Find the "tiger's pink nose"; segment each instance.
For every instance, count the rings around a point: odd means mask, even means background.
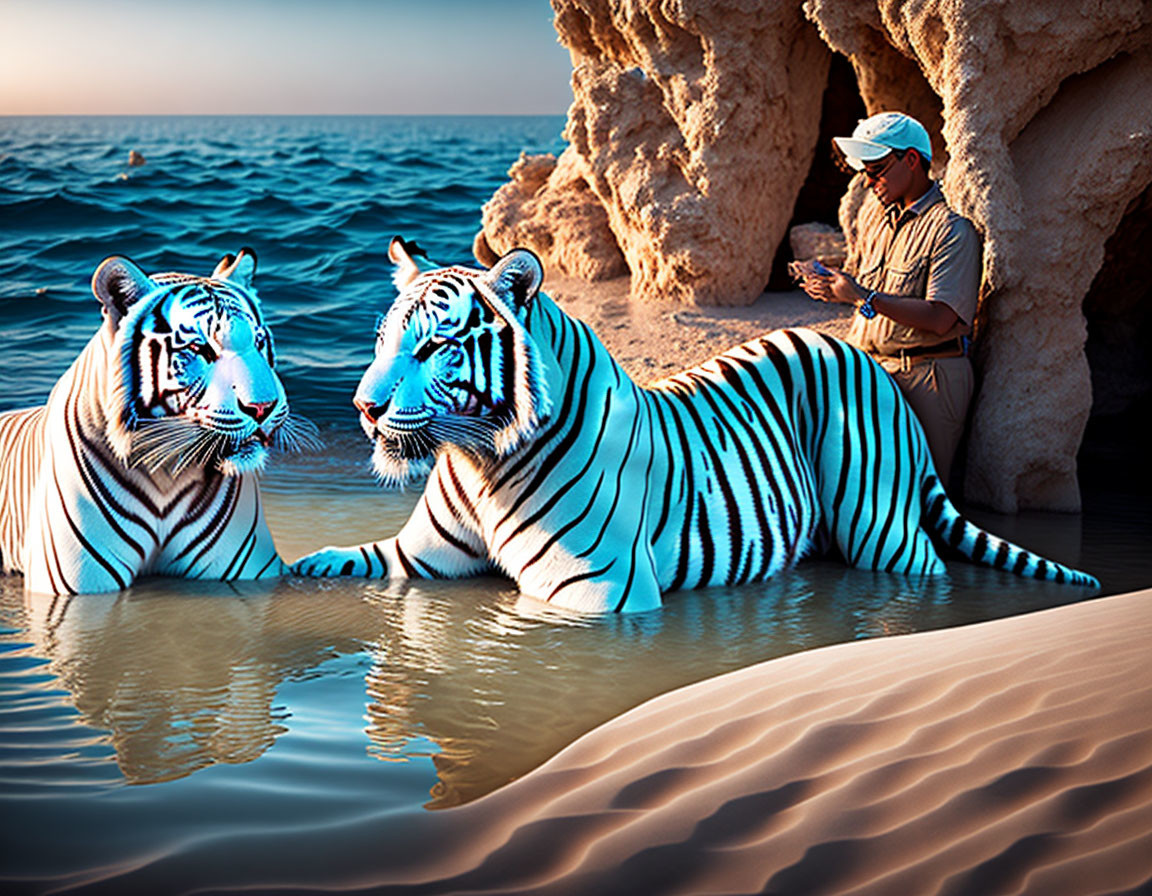
[[[275,406],[276,401],[247,403],[238,400],[238,406],[241,411],[252,418],[258,423],[263,423],[265,419],[269,416]]]
[[[384,412],[384,407],[376,405],[368,401],[357,398],[353,398],[353,405],[367,418],[374,424]]]

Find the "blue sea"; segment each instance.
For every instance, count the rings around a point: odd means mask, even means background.
[[[963,566],[927,585],[818,560],[757,586],[672,595],[661,613],[594,621],[526,612],[505,579],[397,583],[294,579],[236,587],[151,578],[120,594],[82,596],[65,603],[26,598],[20,576],[0,577],[0,886],[5,892],[94,891],[162,893],[297,884],[333,889],[373,879],[375,842],[426,814],[478,799],[535,768],[586,731],[661,692],[746,665],[819,645],[989,619],[1080,599],[1080,592]],[[396,532],[417,495],[378,489],[349,399],[372,353],[374,324],[393,298],[386,249],[393,234],[417,240],[437,261],[469,262],[481,211],[521,152],[561,152],[562,117],[0,118],[0,410],[39,404],[101,322],[88,280],[105,256],[125,254],[148,271],[210,272],[220,257],[247,245],[259,256],[257,283],[293,408],[317,422],[328,446],[321,454],[273,458],[263,480],[269,524],[285,559],[329,543],[354,544]],[[1146,585],[1147,511],[1119,503],[1100,516],[980,517],[991,529],[1099,574],[1108,593]],[[131,149],[147,159],[144,166],[128,166]],[[286,856],[285,840],[310,847]]]

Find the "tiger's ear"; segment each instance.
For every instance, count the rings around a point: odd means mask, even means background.
[[[397,268],[393,273],[393,282],[398,291],[403,291],[421,272],[419,267],[411,255],[415,252],[424,253],[415,243],[411,243],[399,236],[394,236],[390,242],[388,252],[389,258]]]
[[[529,305],[539,291],[544,275],[542,264],[537,256],[529,250],[520,248],[512,250],[500,258],[485,277],[497,295],[510,297],[512,306],[518,311]]]
[[[118,328],[120,322],[132,305],[144,296],[158,288],[158,284],[146,275],[140,268],[127,258],[114,256],[104,260],[92,275],[91,288],[96,298],[102,303],[104,312],[114,329]]]
[[[252,249],[245,247],[240,249],[238,255],[234,256],[230,254],[224,256],[216,267],[211,276],[215,280],[226,280],[237,283],[248,289],[252,288],[257,262],[256,254]]]

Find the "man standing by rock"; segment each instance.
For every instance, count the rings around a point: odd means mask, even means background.
[[[955,451],[961,437],[973,388],[973,371],[967,355],[967,340],[975,314],[981,274],[981,242],[973,224],[949,208],[938,184],[930,179],[931,143],[921,123],[903,113],[885,112],[861,121],[851,136],[832,139],[851,167],[865,176],[871,189],[859,213],[857,238],[849,248],[844,270],[806,268],[801,286],[813,299],[857,305],[848,340],[871,355],[892,375],[923,425],[939,478],[947,486]]]

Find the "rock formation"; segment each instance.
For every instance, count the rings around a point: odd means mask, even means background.
[[[810,259],[816,259],[828,266],[839,267],[844,265],[847,255],[845,238],[842,231],[826,224],[817,222],[797,225],[789,229],[789,242],[792,256],[798,261]]]
[[[545,216],[554,200],[541,194],[573,188],[566,172],[577,170],[606,213],[608,228],[630,272],[634,298],[669,297],[704,304],[747,304],[759,296],[768,280],[776,247],[786,235],[794,202],[812,161],[830,53],[796,3],[755,0],[627,0],[609,5],[591,0],[554,0],[556,29],[573,56],[573,99],[565,135],[570,144],[546,182],[537,189],[511,228],[502,209],[510,195],[498,194],[485,214],[484,240],[494,249],[507,245],[506,233],[516,230],[553,230],[555,247],[569,240],[567,221],[556,226]],[[605,238],[598,235],[588,253],[602,258]],[[567,273],[578,262],[555,260]],[[547,266],[556,256],[549,251],[541,254]]]
[[[553,0],[557,31],[573,57],[573,97],[561,159],[521,159],[511,181],[487,206],[476,252],[482,260],[518,241],[536,248],[548,265],[577,276],[609,277],[628,269],[634,300],[668,296],[700,304],[738,304],[753,301],[767,281],[773,257],[791,222],[793,205],[812,163],[831,51],[849,58],[866,113],[899,107],[919,117],[933,135],[935,169],[952,204],[974,221],[985,236],[985,255],[976,362],[981,384],[973,409],[965,486],[966,497],[999,510],[1079,508],[1076,454],[1092,402],[1083,306],[1121,217],[1145,206],[1152,177],[1152,5],[1142,0],[1065,3],[1057,0],[927,0],[914,4],[893,0],[792,0],[626,0],[608,5],[586,0]],[[859,184],[845,195],[840,222],[851,240]],[[1096,311],[1114,306],[1107,295],[1093,296]]]
[[[474,241],[473,252],[479,261],[490,266],[503,254],[517,247],[530,248],[544,260],[549,271],[590,280],[601,280],[625,276],[629,272],[624,258],[609,226],[606,211],[580,174],[579,157],[569,148],[558,161],[553,155],[522,156],[508,172],[511,179],[484,206],[482,216],[483,228]]]

